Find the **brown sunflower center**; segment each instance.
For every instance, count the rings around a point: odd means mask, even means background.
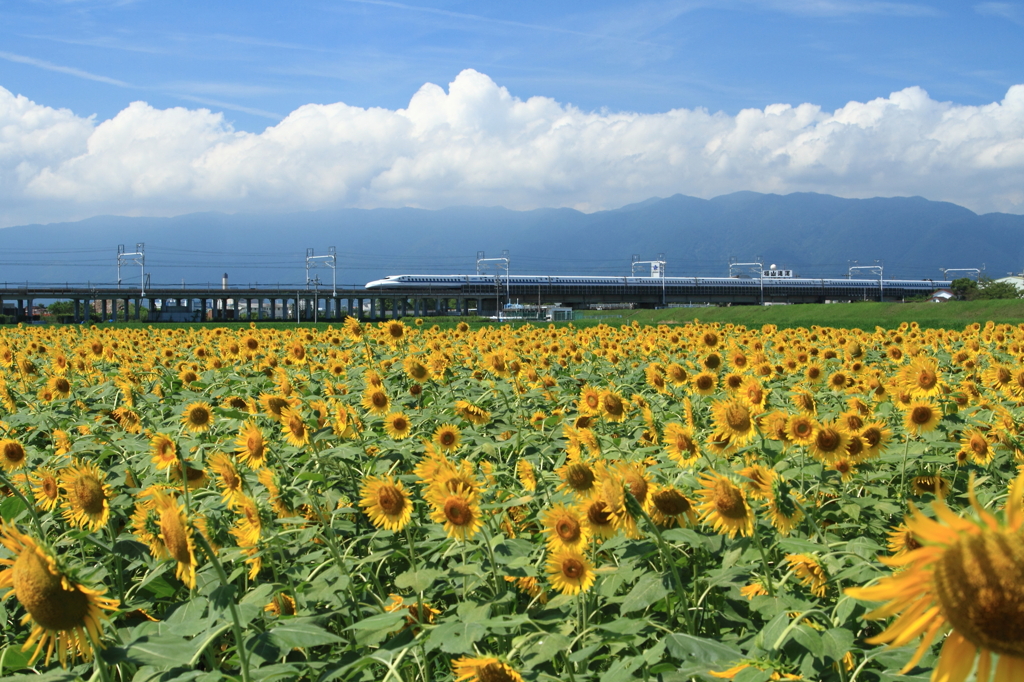
[[[409,424],[407,420],[403,417],[400,416],[393,419],[392,424],[393,429],[398,432],[404,432],[409,428]]]
[[[917,384],[919,388],[927,390],[935,386],[937,382],[937,376],[935,372],[929,369],[921,369],[917,376]]]
[[[964,537],[946,551],[935,567],[935,585],[943,613],[956,630],[977,646],[984,647],[1001,655],[1024,658],[1024,536],[1010,531],[983,531],[979,534]]]
[[[456,441],[456,435],[453,431],[449,430],[445,430],[440,434],[439,439],[440,444],[445,447],[450,447],[454,445]]]
[[[611,524],[611,517],[605,502],[599,500],[590,505],[587,510],[587,516],[590,523],[596,526],[607,526]]]
[[[292,416],[288,422],[288,428],[293,435],[298,438],[302,438],[305,434],[306,430],[305,424],[301,418],[297,416]]]
[[[578,462],[570,465],[566,471],[566,481],[571,488],[576,491],[583,491],[591,489],[596,478],[588,465]]]
[[[192,559],[191,553],[188,546],[187,533],[177,509],[166,509],[161,513],[160,522],[160,531],[165,545],[170,555],[178,562],[184,564],[190,564]]]
[[[15,441],[7,441],[2,443],[2,458],[8,467],[14,467],[21,464],[25,459],[25,452],[21,444]]]
[[[190,411],[188,417],[191,424],[199,426],[207,424],[210,420],[211,414],[205,407],[197,406]]]
[[[476,669],[476,675],[480,682],[515,682],[515,678],[507,672],[504,666],[499,663],[490,663]]]
[[[104,493],[102,485],[93,475],[83,475],[77,477],[73,483],[73,489],[82,510],[91,515],[97,515],[102,513],[104,503],[106,499]]]
[[[405,506],[405,497],[397,487],[389,485],[385,485],[378,490],[377,500],[380,507],[387,515],[392,516],[400,514],[403,510]],[[447,513],[447,504],[446,506],[446,515]]]
[[[626,476],[624,481],[631,494],[642,504],[643,504],[647,497],[649,487],[647,481],[641,476],[635,474],[631,474]]]
[[[749,430],[751,426],[750,415],[746,408],[739,404],[733,403],[725,410],[725,422],[731,429],[737,432],[743,433]]]
[[[663,516],[676,516],[685,513],[690,510],[690,503],[682,494],[675,490],[661,490],[651,497],[655,507]]]
[[[837,430],[827,427],[823,427],[818,433],[815,439],[815,443],[820,450],[824,452],[831,452],[836,450],[842,441],[841,436]]]
[[[563,560],[561,564],[561,569],[564,576],[569,579],[574,580],[580,579],[585,574],[585,567],[583,563],[576,559],[571,557]]]
[[[29,613],[37,624],[52,631],[64,631],[85,627],[87,616],[89,612],[89,597],[76,586],[69,589],[65,587],[60,575],[53,572],[46,561],[33,549],[26,548],[14,563],[12,581],[16,597]]]
[[[41,480],[41,489],[46,498],[51,499],[56,499],[58,492],[58,488],[56,480],[52,477],[48,476]]]
[[[60,377],[54,382],[54,389],[59,393],[66,394],[70,392],[70,383],[66,378]]]
[[[473,517],[471,508],[467,501],[458,497],[451,497],[446,502],[444,508],[444,513],[447,520],[452,524],[456,526],[465,526],[470,524]]]
[[[697,377],[696,384],[697,388],[702,391],[711,389],[714,384],[714,379],[711,375],[704,374]]]
[[[624,409],[622,401],[619,397],[613,394],[606,394],[603,399],[602,404],[605,411],[609,414],[615,416],[621,415],[623,413]]]
[[[978,455],[985,455],[988,450],[988,443],[984,438],[984,437],[978,434],[973,434],[970,440],[970,447],[972,451]]]
[[[882,431],[876,427],[869,427],[862,432],[862,437],[869,447],[876,447],[882,440]]]
[[[923,405],[917,405],[911,412],[911,421],[915,424],[920,425],[924,425],[929,423],[933,417],[933,411],[929,406]]]
[[[719,515],[729,519],[744,519],[748,516],[742,493],[738,488],[725,481],[717,483],[714,493],[713,499],[715,508]]]
[[[575,543],[580,539],[581,533],[581,526],[577,520],[568,516],[562,516],[556,522],[554,528],[557,535],[563,542],[570,543]]]

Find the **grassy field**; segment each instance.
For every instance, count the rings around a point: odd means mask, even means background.
[[[603,324],[618,326],[636,321],[642,324],[684,324],[697,320],[703,323],[731,323],[753,328],[772,323],[780,328],[808,328],[812,325],[872,330],[876,327],[895,328],[904,322],[916,322],[923,328],[961,329],[974,322],[1024,324],[1024,300],[1011,299],[963,302],[931,303],[885,303],[863,302],[847,304],[806,304],[798,305],[673,308],[654,310],[628,310],[584,311],[583,317],[571,323],[577,327],[587,327]],[[221,327],[235,329],[250,326],[248,321],[217,321],[201,323],[175,323],[125,322],[101,325],[107,327],[145,328],[149,326],[181,328]],[[455,328],[461,322],[465,321],[474,329],[495,323],[490,319],[476,316],[462,317],[422,317],[424,327],[437,326],[444,330]],[[297,326],[325,330],[330,326],[339,327],[338,322],[297,322],[277,320],[257,322],[261,328],[290,329]],[[547,321],[513,321],[504,323],[514,326],[529,324],[547,326]],[[416,317],[404,317],[405,324],[414,325]],[[559,328],[570,323],[557,322]]]
[[[691,322],[695,319],[705,323],[714,322],[740,324],[749,327],[759,327],[765,324],[774,324],[781,328],[809,327],[813,325],[872,330],[876,327],[895,328],[903,322],[917,322],[921,327],[960,329],[974,322],[987,322],[1018,324],[1024,323],[1024,300],[1014,299],[964,302],[930,303],[881,303],[867,302],[847,304],[814,304],[779,306],[750,306],[687,308],[673,308],[658,310],[595,311],[593,316],[610,325],[627,324],[635,320],[642,324],[679,323]]]

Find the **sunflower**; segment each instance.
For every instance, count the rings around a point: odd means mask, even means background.
[[[611,422],[622,422],[628,417],[629,404],[617,393],[611,390],[607,390],[601,393],[600,400],[600,413],[602,417]]]
[[[676,363],[671,363],[665,367],[665,374],[668,381],[677,387],[685,384],[688,378],[688,374],[682,366]]]
[[[578,402],[578,410],[580,414],[589,416],[598,415],[601,409],[601,394],[599,390],[589,384],[585,384],[581,390],[580,398]]]
[[[757,434],[756,422],[751,413],[750,406],[740,399],[732,398],[725,400],[717,401],[712,404],[711,411],[716,432],[728,435],[732,446],[739,448],[750,442]]]
[[[27,456],[24,447],[17,440],[9,439],[0,440],[0,465],[5,471],[12,472],[22,468],[27,464]]]
[[[370,476],[365,479],[360,491],[361,499],[359,505],[364,508],[371,521],[376,527],[398,532],[405,528],[411,520],[413,504],[401,482],[397,482],[390,476],[381,477]]]
[[[708,371],[704,371],[693,377],[692,382],[695,391],[700,395],[707,396],[713,394],[717,388],[718,380],[717,375]]]
[[[364,391],[362,403],[363,408],[372,414],[378,416],[385,416],[390,408],[390,401],[386,393],[382,387],[371,385]]]
[[[786,480],[780,476],[776,476],[772,481],[772,491],[764,507],[774,527],[783,535],[788,535],[792,530],[804,517],[803,510],[797,505],[798,495]]]
[[[845,455],[849,439],[845,432],[840,429],[835,422],[825,422],[818,425],[810,446],[810,454],[821,462],[831,463]]]
[[[230,530],[230,534],[234,536],[240,547],[255,547],[260,539],[264,522],[271,520],[254,499],[243,495],[239,499],[234,511],[238,514],[234,527]]]
[[[520,482],[527,491],[532,492],[536,490],[537,483],[535,470],[533,465],[528,459],[518,459],[516,466],[516,475]]]
[[[266,465],[267,458],[266,443],[262,432],[253,420],[248,420],[242,427],[236,440],[236,452],[240,460],[251,469],[258,469]]]
[[[595,580],[595,574],[591,565],[582,552],[568,548],[563,548],[551,553],[547,560],[547,570],[548,578],[553,587],[563,594],[574,595],[587,591],[591,588]]]
[[[402,364],[404,372],[416,383],[423,383],[429,380],[431,375],[430,371],[427,366],[422,363],[415,357],[409,356],[404,359]]]
[[[918,476],[913,478],[911,482],[913,491],[915,495],[931,494],[943,498],[948,497],[951,487],[949,481],[940,476]]]
[[[471,539],[484,526],[475,488],[460,485],[457,490],[450,492],[446,495],[433,500],[434,509],[431,513],[431,520],[443,524],[448,537],[464,541]]]
[[[932,505],[938,519],[933,520],[914,508],[904,522],[921,546],[898,557],[883,557],[879,560],[897,571],[874,586],[845,590],[854,599],[888,602],[865,616],[874,620],[900,614],[883,633],[866,641],[873,644],[885,643],[898,648],[922,637],[916,651],[900,673],[907,674],[930,648],[935,639],[948,631],[932,679],[947,682],[964,682],[977,661],[976,680],[989,682],[993,668],[992,653],[999,657],[995,667],[995,682],[1014,682],[1024,677],[1024,641],[1020,629],[1024,614],[1024,474],[1013,482],[1001,520],[981,507],[975,496],[973,478],[969,485],[969,499],[978,519],[959,518],[938,498]]]
[[[563,548],[581,550],[586,547],[589,540],[589,530],[581,521],[578,510],[563,504],[559,503],[541,513],[542,532],[546,534],[548,546],[552,551]]]
[[[283,591],[274,595],[269,603],[265,605],[264,612],[270,613],[276,616],[294,616],[297,612],[297,607],[295,599]]]
[[[349,316],[351,317],[346,317],[344,323],[346,332],[352,340],[359,341],[363,339],[364,332],[365,330],[357,318]]]
[[[703,487],[696,492],[701,501],[696,507],[700,514],[701,521],[711,523],[716,532],[729,535],[731,539],[738,533],[745,536],[753,535],[754,517],[742,489],[725,476],[715,472],[701,474],[700,479]]]
[[[64,518],[76,528],[86,528],[95,533],[106,524],[109,517],[109,501],[113,495],[112,489],[104,482],[106,476],[96,463],[77,460],[72,465],[61,472],[60,485],[67,495],[62,504]]]
[[[217,452],[212,455],[208,461],[208,465],[218,479],[218,485],[222,490],[222,499],[229,508],[234,506],[242,494],[243,480],[230,456],[222,452]]]
[[[209,430],[213,423],[213,414],[211,405],[206,402],[195,402],[188,405],[185,409],[181,418],[181,422],[188,431],[195,432],[201,432]]]
[[[591,536],[605,539],[615,537],[617,530],[611,512],[611,508],[607,501],[600,496],[594,496],[583,501],[581,509],[584,525]]]
[[[59,472],[49,467],[39,467],[28,476],[35,502],[42,510],[52,511],[60,501]]]
[[[393,320],[383,324],[384,336],[386,342],[390,345],[394,345],[400,342],[405,338],[407,327],[399,320]]]
[[[893,557],[903,556],[909,552],[917,549],[922,546],[915,537],[912,531],[907,527],[905,523],[901,523],[888,533],[889,538],[887,545]]]
[[[968,456],[974,463],[984,466],[990,464],[994,458],[994,451],[991,443],[984,433],[977,429],[971,429],[963,433],[960,441],[961,445],[961,452]]]
[[[491,418],[491,413],[483,408],[463,400],[459,400],[455,402],[454,410],[457,415],[477,426],[487,424]]]
[[[810,446],[814,441],[814,437],[818,427],[817,422],[811,416],[801,413],[792,415],[788,419],[786,427],[786,433],[791,441],[798,445]]]
[[[697,519],[692,503],[682,492],[671,486],[656,485],[650,495],[651,503],[651,518],[658,526],[670,528],[674,525],[684,526],[696,524]]]
[[[522,676],[512,667],[496,658],[490,657],[483,657],[471,658],[465,656],[452,662],[453,669],[455,676],[455,682],[523,682]]]
[[[901,389],[909,391],[914,397],[933,397],[938,395],[942,392],[941,375],[939,374],[937,361],[927,356],[917,356],[910,363],[900,368],[896,380]]]
[[[826,595],[828,578],[820,564],[814,557],[804,554],[790,554],[785,556],[785,561],[800,579],[802,584],[808,587],[813,595],[822,599]]]
[[[412,426],[408,416],[401,412],[394,412],[387,415],[384,420],[384,428],[389,437],[395,440],[401,440],[406,438],[411,435]]]
[[[866,458],[877,456],[885,451],[892,436],[892,431],[888,429],[883,421],[869,423],[866,425],[860,435],[868,449],[862,457]]]
[[[197,489],[205,486],[210,481],[204,469],[191,466],[186,460],[185,469],[185,475],[188,489]],[[169,467],[169,477],[171,481],[179,484],[182,480],[182,466],[178,463]]]
[[[665,443],[668,456],[680,466],[686,467],[693,466],[700,457],[700,451],[694,436],[693,429],[678,423],[674,422],[665,425],[661,441]]]
[[[0,590],[9,590],[2,596],[5,600],[12,592],[27,612],[21,623],[33,623],[33,629],[21,650],[27,651],[34,646],[34,651],[28,663],[32,664],[46,648],[44,665],[48,664],[55,648],[62,666],[66,667],[69,655],[72,661],[78,656],[91,661],[93,647],[101,647],[102,625],[107,618],[104,612],[117,610],[119,601],[102,596],[105,590],[94,590],[78,583],[60,567],[55,557],[41,546],[31,537],[20,532],[12,525],[0,519],[0,542],[13,556],[0,559]]]
[[[558,490],[569,492],[578,498],[588,498],[595,489],[596,477],[594,470],[587,462],[573,458],[555,471],[562,482],[557,486]]]
[[[433,442],[442,450],[446,452],[453,452],[458,449],[461,441],[461,434],[459,428],[453,424],[443,424],[436,429],[433,435]]]
[[[111,415],[126,433],[140,434],[142,430],[141,417],[137,412],[125,405],[112,410]]]
[[[163,551],[158,558],[170,558],[176,562],[176,576],[190,589],[195,588],[195,570],[198,564],[193,539],[193,530],[186,517],[184,505],[178,502],[174,494],[156,490],[153,495],[154,510],[158,516],[159,537],[163,545]]]
[[[65,376],[55,376],[48,379],[46,386],[55,398],[69,398],[72,388],[70,381]]]
[[[910,403],[905,412],[904,419],[904,425],[906,430],[911,433],[917,435],[934,430],[938,425],[941,419],[941,413],[937,406],[933,403],[928,401],[917,400]]]
[[[267,415],[280,420],[283,409],[292,405],[291,401],[285,396],[262,393],[260,396],[259,401]]]

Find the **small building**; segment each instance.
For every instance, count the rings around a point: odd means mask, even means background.
[[[949,289],[942,288],[935,291],[929,296],[928,302],[939,303],[946,302],[955,298],[954,293]]]
[[[1024,291],[1024,275],[1012,275],[995,280],[996,282],[1003,283],[1010,283],[1019,291]]]

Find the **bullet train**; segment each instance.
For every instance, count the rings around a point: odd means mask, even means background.
[[[951,286],[951,281],[940,280],[869,279],[780,277],[776,278],[697,277],[663,277],[555,276],[535,276],[455,275],[405,274],[389,276],[367,283],[364,288],[372,290],[399,291],[403,289],[423,289],[446,288],[470,291],[498,285],[510,289],[525,289],[533,287],[602,289],[606,288],[625,289],[654,287],[682,294],[699,291],[742,292],[764,291],[781,295],[820,292],[839,295],[877,296],[880,288],[888,298],[918,296]]]

